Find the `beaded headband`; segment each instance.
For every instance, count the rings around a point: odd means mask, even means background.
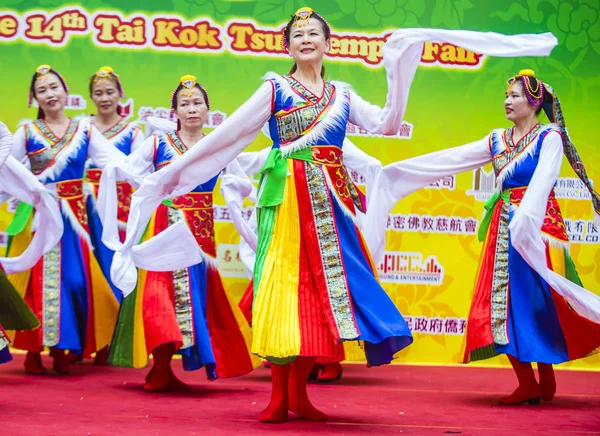
[[[182,95],[189,97],[193,95],[194,88],[198,86],[201,90],[206,100],[206,104],[208,109],[210,109],[210,104],[209,100],[208,95],[205,89],[202,85],[198,83],[196,77],[192,75],[185,75],[180,78],[180,83],[175,89],[172,94],[171,98],[171,102],[170,117],[173,117],[175,111],[176,103],[176,96],[178,91],[181,90]]]
[[[34,97],[34,90],[35,82],[42,79],[49,74],[52,73],[56,75],[63,86],[67,95],[69,94],[69,90],[65,80],[60,74],[49,65],[44,64],[37,67],[32,77],[31,82],[29,93],[28,102],[28,108],[31,107]]]
[[[121,98],[125,98],[125,96],[121,82],[119,76],[114,71],[112,67],[108,66],[104,66],[99,69],[94,75],[92,80],[95,84],[104,80],[115,80],[117,84],[117,87],[119,91]]]
[[[536,79],[534,71],[530,69],[525,69],[520,71],[517,75],[510,78],[507,82],[507,93],[520,78],[522,80],[524,91],[527,99],[531,105],[537,108],[543,103],[545,88],[543,82]],[[535,83],[531,80],[535,78]]]
[[[324,23],[327,29],[329,35],[331,35],[331,28],[326,20],[310,7],[304,7],[297,10],[294,15],[292,15],[290,22],[283,30],[282,42],[282,46],[284,50],[288,51],[288,44],[286,32],[287,28],[295,25],[298,27],[302,27],[308,24],[310,19],[313,15],[320,18]]]

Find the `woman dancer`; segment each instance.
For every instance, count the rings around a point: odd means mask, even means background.
[[[553,189],[560,171],[563,153],[590,193],[597,220],[600,213],[600,197],[593,189],[582,162],[569,136],[558,97],[551,86],[536,78],[532,70],[523,70],[509,79],[504,103],[507,119],[515,125],[507,129],[499,129],[477,142],[385,166],[378,176],[378,201],[370,220],[376,225],[383,220],[397,201],[417,189],[445,176],[477,168],[492,162],[497,181],[497,190],[485,206],[487,212],[479,230],[479,239],[484,242],[467,326],[464,362],[489,358],[501,354],[507,355],[520,384],[512,394],[499,400],[502,405],[538,404],[540,400],[551,401],[557,391],[552,365],[584,357],[596,352],[600,346],[600,298],[582,287],[569,251],[569,241],[564,222]],[[540,124],[537,117],[542,110],[552,124]],[[531,362],[538,362],[539,384],[535,377]]]
[[[119,100],[126,97],[119,77],[110,66],[103,66],[90,79],[89,87],[90,96],[96,107],[97,112],[92,119],[92,123],[110,143],[124,154],[128,155],[140,146],[144,139],[143,134],[135,121],[131,122],[120,114]],[[102,232],[102,225],[95,209],[100,179],[102,171],[92,161],[88,161],[86,179],[92,186],[91,194],[88,198],[88,210],[91,242],[95,248],[95,254],[106,277],[110,277],[110,266],[112,262],[113,252],[107,249],[101,242]],[[127,220],[132,191],[131,185],[126,182],[119,182],[117,186],[118,192],[118,216],[119,226],[122,230],[121,237],[124,241],[124,230]],[[117,300],[121,302],[122,292],[113,286],[113,291]]]
[[[64,231],[59,242],[35,264],[23,289],[19,289],[25,296],[25,300],[42,323],[39,330],[16,332],[14,347],[28,351],[24,369],[31,374],[43,374],[47,372],[42,363],[40,353],[44,346],[49,347],[54,358],[54,370],[59,373],[68,373],[68,361],[65,350],[75,354],[89,355],[108,346],[112,336],[118,310],[118,303],[91,250],[88,221],[84,202],[83,181],[85,162],[90,156],[100,168],[112,160],[121,160],[126,156],[109,144],[88,119],[72,120],[64,112],[68,91],[66,83],[62,76],[48,65],[40,65],[33,74],[30,87],[30,103],[35,98],[39,106],[38,119],[19,128],[14,137],[13,155],[30,167],[32,173],[50,190],[55,191],[63,218]],[[47,229],[41,228],[35,233],[44,233]]]
[[[352,122],[374,133],[393,134],[399,129],[410,83],[416,64],[406,70],[400,62],[402,53],[418,59],[422,52],[424,40],[442,39],[479,52],[504,55],[545,52],[556,43],[552,37],[532,38],[533,44],[518,44],[525,39],[498,35],[415,30],[402,34],[384,53],[389,83],[388,101],[384,109],[368,104],[342,83],[324,81],[322,60],[329,47],[330,30],[325,20],[308,7],[295,13],[283,32],[285,45],[295,62],[290,75],[269,74],[265,83],[244,105],[179,161],[147,178],[133,197],[126,242],[114,258],[112,269],[113,277],[125,291],[132,289],[136,279],[131,250],[157,203],[164,197],[179,194],[195,184],[210,179],[211,168],[225,166],[249,144],[268,120],[274,145],[263,169],[258,202],[258,246],[254,277],[253,337],[252,352],[272,361],[272,400],[258,418],[264,422],[284,422],[290,409],[305,419],[324,421],[328,417],[309,403],[305,383],[317,357],[339,359],[342,341],[362,341],[369,366],[389,364],[395,353],[412,343],[412,337],[402,317],[377,281],[375,268],[361,234],[354,221],[355,211],[365,209],[343,166],[341,149],[347,122]],[[185,229],[173,228],[168,239],[179,244],[187,237]],[[191,247],[170,259],[185,264],[194,251]],[[506,40],[513,42],[509,50],[502,43]],[[142,243],[136,250],[138,255],[145,250]],[[146,250],[145,259],[152,256],[151,250]]]
[[[184,384],[175,377],[171,368],[171,360],[176,351],[182,355],[184,369],[190,371],[205,367],[208,378],[240,376],[252,370],[259,362],[249,354],[250,336],[249,327],[238,308],[230,302],[216,267],[216,251],[212,203],[213,191],[221,172],[216,169],[217,174],[207,182],[197,186],[190,193],[176,197],[160,205],[148,230],[149,236],[159,235],[162,231],[178,222],[183,222],[192,230],[202,254],[202,262],[176,271],[156,271],[140,271],[141,278],[135,293],[124,299],[109,362],[122,366],[144,367],[147,363],[147,357],[151,352],[155,361],[144,383],[144,390],[154,392],[186,388]],[[187,144],[194,144],[204,136],[203,127],[208,115],[210,104],[206,91],[192,75],[183,76],[172,95],[171,108],[177,119],[177,129],[166,133],[158,133],[151,136],[124,163],[126,170],[141,176],[151,173],[175,161],[190,149]],[[113,169],[124,166],[114,162],[107,170],[101,185],[102,195],[108,191],[115,195]],[[114,215],[111,224],[106,224],[105,234],[112,232],[115,240]]]
[[[9,349],[10,340],[3,328],[14,330],[30,330],[39,326],[39,321],[24,301],[5,274],[5,270],[12,274],[28,270],[38,258],[50,249],[58,240],[57,234],[62,230],[62,221],[57,207],[51,196],[30,172],[9,155],[13,145],[13,136],[4,123],[0,122],[0,179],[0,188],[3,197],[13,196],[29,204],[36,209],[39,223],[50,232],[47,238],[40,234],[36,234],[29,245],[18,258],[0,258],[0,364],[8,362],[12,359]],[[11,235],[13,226],[9,226],[7,233]]]

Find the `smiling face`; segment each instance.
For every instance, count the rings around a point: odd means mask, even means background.
[[[310,18],[307,24],[299,27],[296,23],[290,28],[288,51],[298,65],[322,62],[323,56],[330,50],[330,41],[326,37],[324,26],[317,18]]]
[[[118,103],[120,98],[120,95],[116,81],[112,78],[108,79],[99,80],[92,84],[91,92],[91,96],[99,114],[105,116],[111,115],[117,112]]]
[[[209,110],[204,96],[200,89],[195,86],[190,96],[190,91],[184,88],[177,92],[175,114],[177,119],[179,120],[182,127],[187,130],[194,130],[200,128],[202,128],[207,118]]]
[[[507,119],[512,122],[515,123],[521,120],[524,120],[532,116],[536,112],[536,108],[530,104],[525,94],[522,81],[518,80],[509,88],[506,94],[506,98],[504,104]]]
[[[67,97],[67,93],[60,80],[54,73],[49,73],[40,77],[39,80],[35,80],[34,89],[34,96],[36,99],[40,108],[46,114],[63,111],[66,105]]]

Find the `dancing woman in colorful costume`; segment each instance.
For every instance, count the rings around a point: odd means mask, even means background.
[[[36,210],[36,218],[39,225],[47,229],[49,233],[37,233],[29,240],[29,244],[20,255],[12,258],[0,258],[0,364],[8,362],[12,359],[9,349],[10,340],[4,329],[13,330],[28,330],[36,328],[41,324],[4,273],[14,274],[26,271],[33,266],[39,257],[49,251],[59,241],[59,236],[62,231],[62,220],[57,206],[54,200],[41,183],[21,164],[9,155],[13,145],[13,136],[6,126],[0,121],[0,190],[3,201],[11,196],[28,204]],[[6,230],[9,235],[13,234],[13,225]]]
[[[45,64],[36,69],[31,81],[30,104],[34,97],[39,105],[38,119],[19,128],[14,137],[13,155],[27,165],[47,190],[55,193],[63,218],[64,230],[58,243],[35,264],[28,276],[15,285],[25,296],[25,300],[41,322],[41,329],[16,333],[14,346],[28,351],[25,366],[27,373],[46,374],[40,356],[43,346],[50,347],[54,360],[54,370],[60,373],[68,373],[68,361],[63,351],[68,350],[73,354],[89,355],[108,346],[112,337],[118,311],[118,303],[94,256],[90,242],[89,229],[84,197],[83,179],[86,160],[91,157],[100,168],[112,160],[122,160],[126,156],[109,144],[88,119],[74,120],[67,117],[64,112],[68,91],[66,83],[60,74]],[[18,210],[16,215],[26,223],[29,217]],[[45,233],[49,229],[41,228],[35,233]]]
[[[144,135],[136,122],[131,122],[120,114],[119,99],[126,97],[119,77],[110,66],[103,66],[90,78],[89,91],[98,113],[92,118],[92,123],[103,135],[110,144],[127,156],[140,146],[144,139]],[[91,191],[88,196],[87,203],[91,241],[94,247],[94,253],[106,277],[110,277],[110,266],[112,262],[113,252],[102,243],[102,226],[96,210],[96,202],[98,194],[99,184],[102,171],[90,160],[87,165],[86,176],[86,182],[91,185]],[[131,185],[126,182],[119,182],[117,186],[118,192],[118,214],[119,226],[122,230],[121,237],[124,241],[124,231],[127,220],[132,191]],[[110,284],[119,303],[122,298],[122,292]]]
[[[189,372],[204,367],[209,378],[240,376],[253,370],[261,362],[249,354],[251,338],[250,329],[241,312],[227,295],[216,267],[216,251],[213,210],[213,192],[220,172],[217,168],[214,177],[192,189],[189,193],[172,199],[159,206],[148,230],[148,238],[159,234],[179,221],[191,229],[203,257],[201,262],[188,268],[166,271],[163,263],[161,270],[141,271],[137,291],[124,299],[109,362],[122,366],[144,367],[147,363],[147,356],[152,352],[154,363],[143,389],[153,392],[185,388],[184,384],[176,378],[171,369],[171,360],[176,350],[181,354],[184,369]],[[173,163],[189,150],[188,144],[195,144],[205,135],[202,131],[210,106],[207,93],[194,76],[183,76],[172,95],[171,108],[178,121],[176,130],[152,135],[123,163],[114,163],[105,169],[101,185],[101,210],[106,198],[116,196],[115,183],[118,170],[141,177]],[[119,247],[114,211],[108,211],[102,216],[105,223],[105,235],[109,245]],[[157,247],[167,257],[171,254]],[[107,204],[115,205],[114,199]]]
[[[264,168],[258,199],[258,246],[254,277],[253,337],[252,352],[271,361],[273,387],[271,403],[258,417],[263,422],[281,422],[287,420],[288,408],[305,419],[322,421],[328,417],[312,406],[306,394],[306,381],[316,357],[338,357],[342,341],[362,341],[369,366],[388,364],[396,353],[412,343],[412,336],[402,317],[377,280],[376,271],[363,238],[355,223],[355,211],[365,208],[343,165],[341,149],[348,121],[375,133],[394,134],[400,127],[408,90],[416,65],[407,70],[399,59],[404,55],[417,59],[421,56],[424,40],[444,40],[479,52],[506,55],[546,52],[555,42],[547,37],[533,38],[533,44],[521,46],[522,37],[438,31],[414,29],[401,34],[384,48],[384,62],[388,75],[388,98],[384,109],[365,102],[345,84],[322,80],[322,59],[329,46],[330,29],[324,20],[310,9],[304,7],[293,16],[285,30],[284,41],[296,64],[289,75],[269,74],[260,89],[220,126],[177,162],[147,178],[133,196],[126,242],[113,259],[112,276],[122,289],[133,289],[136,279],[133,257],[144,251],[144,244],[135,247],[152,212],[162,198],[176,195],[210,178],[212,169],[224,167],[248,146],[268,120],[274,145]],[[173,226],[168,240],[182,248],[190,232]],[[172,252],[171,262],[189,263],[195,252],[192,244],[181,253]],[[495,43],[496,39],[514,42],[510,49]],[[154,255],[151,250],[146,250],[145,257]]]
[[[470,144],[418,157],[384,167],[378,177],[379,203],[376,216],[371,216],[374,224],[383,221],[395,203],[409,193],[442,177],[480,167],[492,163],[497,181],[497,191],[485,205],[486,215],[479,230],[479,238],[484,242],[467,326],[464,362],[489,358],[501,354],[507,355],[518,377],[519,385],[515,392],[499,401],[505,405],[551,401],[555,394],[556,386],[552,365],[584,357],[597,352],[600,346],[600,298],[583,288],[569,254],[569,241],[564,222],[553,189],[560,171],[563,153],[590,193],[597,219],[600,214],[600,197],[593,189],[582,162],[569,136],[558,98],[551,86],[535,78],[532,70],[524,70],[508,80],[505,108],[507,119],[514,123],[514,127],[496,130],[481,140]],[[537,118],[542,109],[552,124],[540,124]],[[530,363],[538,362],[539,384]]]

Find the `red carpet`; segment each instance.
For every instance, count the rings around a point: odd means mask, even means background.
[[[330,422],[323,424],[301,421],[292,414],[288,423],[277,425],[260,424],[256,417],[269,401],[269,370],[262,368],[242,378],[208,382],[202,371],[183,373],[179,361],[173,362],[177,375],[192,386],[192,391],[184,393],[148,394],[141,389],[146,371],[93,366],[87,363],[74,365],[69,376],[29,376],[22,373],[23,355],[16,355],[13,362],[0,366],[0,435],[229,435],[280,434],[293,435],[309,433],[347,434],[484,435],[600,435],[600,373],[557,371],[558,395],[553,403],[536,406],[501,407],[496,405],[499,397],[512,391],[517,382],[511,370],[464,367],[427,367],[391,366],[370,369],[357,365],[345,365],[344,379],[332,385],[311,385],[308,391],[315,405],[330,415]],[[45,356],[46,367],[51,368],[51,361]]]

